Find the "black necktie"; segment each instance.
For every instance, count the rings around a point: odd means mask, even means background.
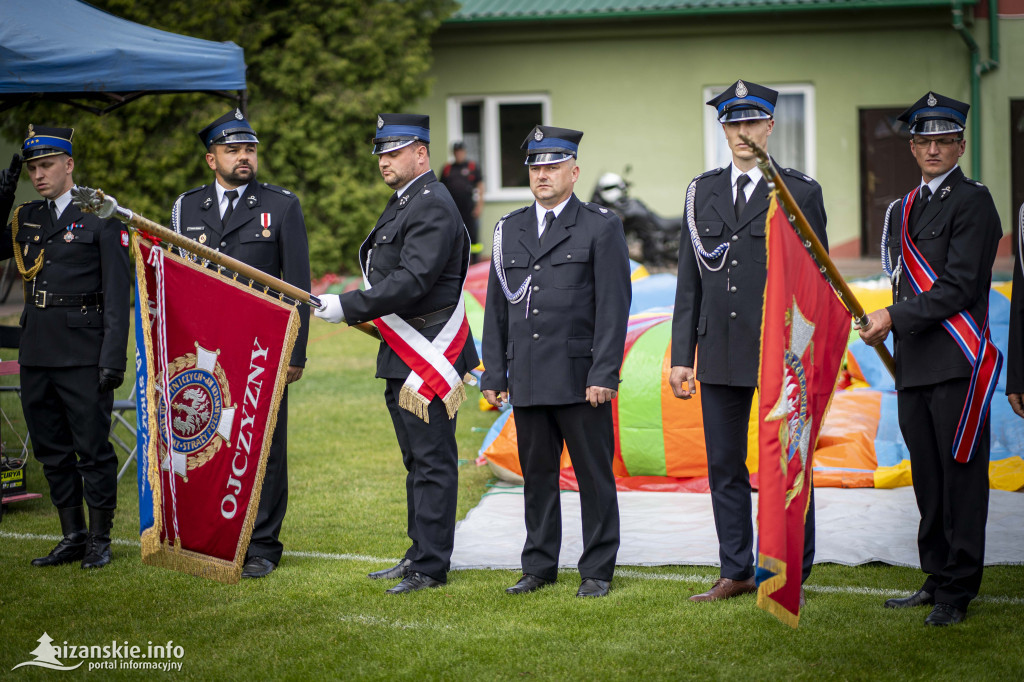
[[[909,220],[909,227],[912,231],[916,227],[924,210],[928,204],[931,191],[928,185],[923,185],[919,191],[919,195],[915,201],[911,209],[911,214]]]
[[[55,201],[50,200],[49,205],[49,209],[53,227],[57,227],[59,219],[59,216],[57,212],[56,207]]]
[[[229,190],[224,193],[224,195],[228,200],[228,205],[222,217],[222,226],[226,227],[234,209],[234,202],[238,195],[237,190]]]
[[[544,237],[548,232],[552,224],[555,219],[555,215],[553,211],[547,211],[544,217],[544,227],[540,235],[539,241],[543,246]]]
[[[742,174],[737,178],[736,185],[737,186],[736,195],[734,206],[735,206],[735,216],[738,221],[744,210],[747,203],[746,195],[744,189],[750,179],[746,174]]]

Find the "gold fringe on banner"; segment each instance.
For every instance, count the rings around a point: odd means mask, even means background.
[[[399,407],[410,412],[426,423],[429,423],[429,417],[428,410],[430,401],[420,394],[403,384],[399,398]]]
[[[158,415],[153,406],[157,406],[156,382],[145,378],[145,395],[149,410],[150,449],[147,474],[153,494],[154,512],[154,525],[141,534],[142,558],[144,563],[230,584],[239,582],[256,517],[271,444],[286,383],[290,357],[299,333],[300,321],[296,307],[282,301],[278,296],[265,293],[261,289],[218,274],[166,250],[163,257],[209,276],[216,276],[232,286],[289,310],[290,314],[284,341],[281,348],[281,360],[275,381],[263,444],[247,512],[232,562],[183,548],[178,537],[172,544],[159,540],[164,533],[163,522],[163,502],[160,494],[162,477],[160,468]],[[134,231],[132,240],[136,263],[136,276],[140,291],[148,298],[145,274],[145,263]],[[148,315],[142,315],[147,363],[152,372],[156,368],[152,346],[152,330]]]

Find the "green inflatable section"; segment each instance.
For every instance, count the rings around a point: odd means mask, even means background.
[[[663,435],[661,400],[662,365],[671,335],[671,321],[667,320],[640,334],[626,355],[621,372],[624,381],[620,385],[618,397],[618,412],[619,440],[622,457],[630,476],[666,476],[665,451]]]

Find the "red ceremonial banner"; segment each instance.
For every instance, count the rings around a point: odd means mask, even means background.
[[[832,398],[850,330],[851,318],[803,245],[773,192],[766,224],[768,259],[763,315],[760,372],[759,427],[758,563],[756,573],[759,606],[794,628],[798,626],[804,544],[804,526],[812,485],[812,457],[820,430]]]
[[[288,363],[300,324],[295,307],[135,238],[136,287],[137,383],[141,554],[144,562],[228,583],[239,581],[256,514],[269,448],[286,379]],[[148,310],[141,309],[140,302],[148,302]]]

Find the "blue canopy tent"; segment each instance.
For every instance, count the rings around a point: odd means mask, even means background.
[[[65,102],[97,114],[104,114],[146,94],[189,92],[205,92],[237,100],[244,110],[246,95],[246,68],[243,49],[231,42],[219,43],[167,32],[125,20],[78,0],[1,0],[0,5],[0,112],[24,102],[42,99]]]

